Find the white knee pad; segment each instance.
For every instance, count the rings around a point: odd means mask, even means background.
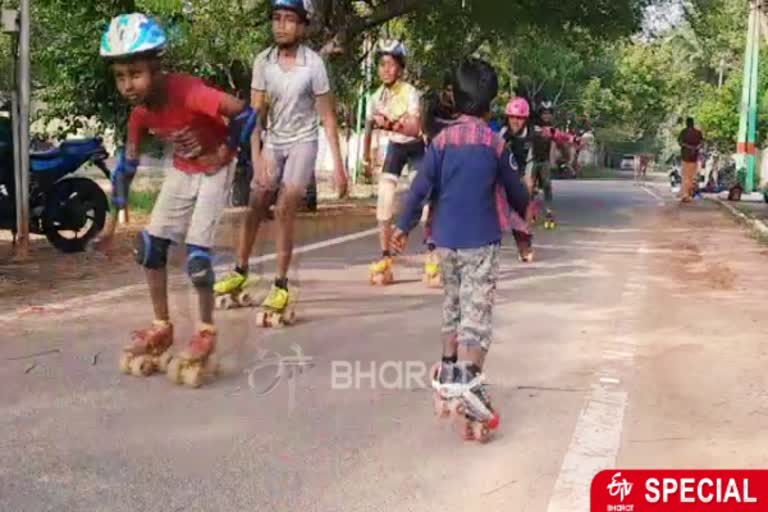
[[[377,220],[380,222],[387,222],[391,221],[394,214],[395,199],[398,181],[396,176],[385,173],[383,173],[379,180],[378,194],[377,211]]]

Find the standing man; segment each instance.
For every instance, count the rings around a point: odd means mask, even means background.
[[[277,275],[270,292],[262,304],[264,310],[281,314],[289,304],[288,281],[287,276],[294,244],[294,226],[297,210],[314,175],[318,149],[318,113],[322,120],[335,164],[335,180],[339,196],[344,197],[347,191],[347,175],[341,155],[335,105],[325,64],[319,55],[302,43],[313,12],[311,0],[270,0],[274,44],[256,57],[253,69],[251,107],[260,111],[268,101],[268,117],[263,148],[259,129],[255,130],[252,140],[254,175],[249,206],[240,234],[237,263],[234,271],[216,285],[216,294],[234,294],[246,284],[249,257],[261,223],[267,216],[269,209],[275,200]]]
[[[379,75],[382,85],[371,96],[368,107],[364,143],[364,158],[367,175],[371,175],[371,147],[372,131],[376,129],[388,132],[390,141],[379,181],[377,212],[377,218],[380,228],[380,243],[381,257],[370,265],[370,279],[372,283],[389,284],[393,281],[392,259],[390,251],[391,225],[395,207],[396,192],[399,180],[406,164],[417,166],[422,159],[425,151],[421,131],[421,119],[420,96],[416,88],[402,79],[405,68],[406,49],[400,41],[382,41],[378,47],[379,67]]]
[[[681,202],[691,202],[695,193],[697,185],[696,179],[698,168],[699,155],[704,138],[702,132],[694,127],[694,118],[690,117],[686,121],[686,128],[679,134],[678,141],[681,146],[682,170],[682,185],[680,198]]]

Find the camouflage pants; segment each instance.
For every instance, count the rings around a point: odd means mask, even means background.
[[[456,334],[459,344],[469,347],[480,347],[487,351],[491,344],[494,297],[499,268],[498,257],[500,249],[498,245],[490,245],[484,248],[451,250],[442,248],[438,249],[440,253],[444,292],[443,317],[443,333],[447,335]]]

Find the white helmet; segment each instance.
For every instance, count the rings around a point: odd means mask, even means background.
[[[389,55],[397,59],[404,65],[405,60],[407,53],[405,45],[400,40],[383,40],[379,42],[377,53],[378,56]]]
[[[314,8],[311,0],[272,0],[272,10],[283,9],[294,12],[303,18],[306,22],[310,22],[314,13]]]
[[[109,26],[102,36],[100,51],[101,57],[113,58],[124,57],[138,54],[154,52],[160,54],[165,50],[167,43],[167,38],[164,30],[157,22],[143,14],[137,13],[119,15],[112,19]]]

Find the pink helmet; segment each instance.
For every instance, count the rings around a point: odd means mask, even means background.
[[[515,97],[510,100],[506,107],[506,115],[509,117],[513,117],[528,118],[530,115],[530,108],[528,102],[524,98],[520,97]]]

